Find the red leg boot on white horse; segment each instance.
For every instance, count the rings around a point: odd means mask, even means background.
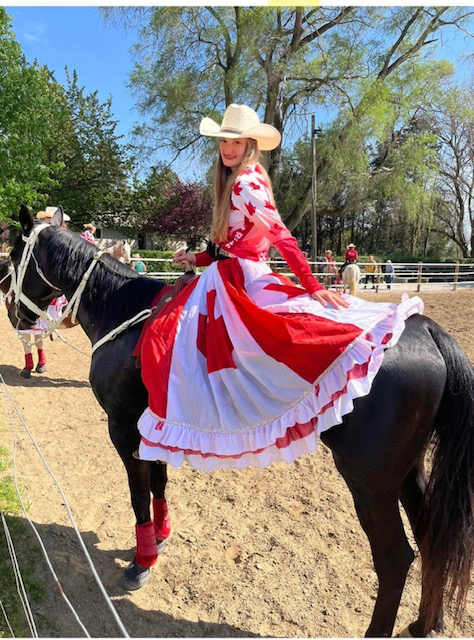
[[[38,348],[38,363],[36,367],[36,373],[44,373],[46,370],[46,359],[44,350],[42,348]]]

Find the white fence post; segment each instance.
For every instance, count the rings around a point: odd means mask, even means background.
[[[454,280],[453,287],[453,291],[455,291],[457,287],[459,272],[459,261],[457,261],[455,265]]]
[[[416,291],[420,293],[421,287],[422,275],[422,271],[423,263],[421,262],[418,263],[417,283],[417,287]]]

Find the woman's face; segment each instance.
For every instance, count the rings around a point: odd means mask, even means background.
[[[236,169],[241,163],[247,148],[247,138],[232,139],[220,138],[220,153],[223,165],[232,169]]]

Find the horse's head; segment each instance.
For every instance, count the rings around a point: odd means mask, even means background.
[[[120,261],[130,266],[131,258],[131,246],[128,240],[120,240],[115,243],[112,247],[105,249],[105,252]]]
[[[44,271],[47,267],[47,244],[49,236],[63,224],[63,214],[61,206],[54,215],[49,225],[42,224],[34,220],[33,216],[26,205],[21,205],[19,216],[22,233],[18,235],[11,252],[10,259],[13,270],[12,274],[13,282],[13,301],[8,306],[8,315],[13,326],[19,330],[26,330],[32,327],[39,316],[39,312],[44,311],[52,300],[60,294],[60,290],[48,281],[44,275]]]
[[[123,244],[123,256],[125,263],[125,264],[130,265],[131,261],[131,246],[128,240],[125,240]]]

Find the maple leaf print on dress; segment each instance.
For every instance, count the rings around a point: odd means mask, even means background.
[[[240,194],[243,188],[242,187],[240,182],[236,182],[233,187],[233,191],[236,196],[240,196]]]
[[[211,290],[207,292],[207,303],[208,315],[199,314],[198,325],[198,331],[196,339],[196,343],[198,350],[206,357],[207,369],[208,374],[227,368],[236,368],[232,355],[234,348],[227,331],[222,315],[216,317],[215,308],[217,294],[216,290]]]
[[[249,215],[251,215],[255,214],[256,208],[251,202],[247,202],[249,203],[245,203]]]

